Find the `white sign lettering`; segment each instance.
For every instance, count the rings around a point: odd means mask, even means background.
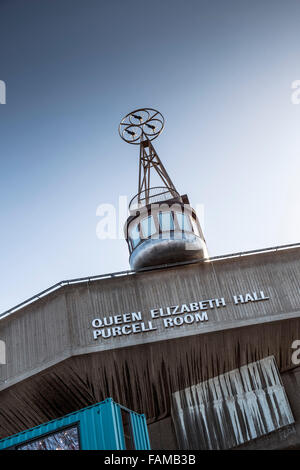
[[[152,321],[161,320],[161,326],[166,329],[205,322],[209,320],[208,310],[217,308],[226,307],[226,300],[223,298],[217,298],[199,301],[194,301],[190,303],[150,309],[150,314],[151,320],[144,320],[143,315],[141,311],[121,314],[99,318],[95,318],[92,322],[94,341],[100,338],[105,339],[119,336],[143,333],[154,331],[158,329]],[[254,292],[243,294],[233,295],[233,305],[247,304],[249,302],[255,302],[265,300],[269,300],[269,297],[265,295],[263,291],[258,292]]]

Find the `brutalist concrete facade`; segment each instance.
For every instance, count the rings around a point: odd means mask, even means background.
[[[222,413],[230,413],[230,406],[235,402],[233,415],[238,423],[225,433],[221,430],[225,444],[233,442],[231,432],[240,432],[240,437],[226,448],[297,448],[300,444],[300,369],[293,355],[292,343],[300,338],[300,246],[223,258],[209,261],[162,267],[136,273],[66,284],[41,298],[0,318],[0,339],[6,342],[7,364],[0,366],[0,437],[4,437],[103,400],[108,396],[139,413],[146,413],[152,448],[175,449],[182,446],[176,427],[174,400],[177,392],[194,388],[196,403],[186,403],[188,393],[184,394],[182,405],[196,419],[186,428],[192,433],[198,432],[207,413],[214,413],[217,428],[222,422]],[[249,383],[245,384],[240,372],[245,365],[249,370]],[[261,361],[270,360],[270,368],[257,373]],[[249,413],[250,418],[243,419],[243,406],[254,407]],[[267,385],[266,370],[272,370],[273,378]],[[244,392],[238,392],[237,379],[243,384]],[[267,395],[269,405],[265,410],[262,404]],[[200,390],[204,393],[206,404],[199,399]],[[213,449],[218,443],[218,437],[210,441]],[[218,382],[222,384],[223,396],[219,395]],[[205,448],[201,440],[198,448]],[[268,420],[274,424],[268,428]],[[214,383],[214,388],[205,386]]]

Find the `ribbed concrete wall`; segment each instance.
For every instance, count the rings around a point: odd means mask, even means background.
[[[70,356],[177,338],[273,321],[300,317],[300,248],[274,253],[261,254],[235,259],[228,259],[212,263],[205,263],[143,273],[126,277],[105,280],[66,287],[0,321],[0,338],[7,343],[7,365],[0,367],[0,390],[12,384],[44,369]],[[93,335],[92,320],[124,313],[141,311],[145,321],[151,320],[150,309],[185,304],[213,298],[225,298],[226,307],[207,309],[208,320],[191,325],[185,324],[179,327],[164,328],[162,318],[153,320],[153,325],[157,330],[150,332],[119,336],[105,340],[101,338],[95,341]],[[235,305],[233,299],[235,295],[261,291],[270,298],[264,301]]]
[[[170,414],[171,394],[190,385],[195,384],[273,354],[281,372],[294,368],[291,359],[291,344],[294,339],[300,339],[300,248],[206,263],[156,270],[120,278],[108,279],[66,287],[0,321],[0,339],[5,339],[7,346],[7,364],[0,367],[0,437],[33,426],[112,396],[117,401],[138,412],[145,412],[150,421],[162,420]],[[194,324],[164,329],[161,318],[153,319],[154,331],[106,339],[93,339],[92,320],[124,313],[141,311],[145,321],[151,320],[150,309],[190,303],[224,297],[227,306],[207,310],[208,320]],[[270,300],[235,305],[232,296],[262,291]]]

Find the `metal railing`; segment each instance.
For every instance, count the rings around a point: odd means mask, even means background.
[[[262,249],[252,250],[248,251],[216,256],[202,259],[203,260],[188,261],[166,264],[143,268],[138,271],[129,270],[93,276],[77,278],[68,280],[64,280],[55,284],[4,312],[0,316],[0,320],[17,311],[39,300],[61,288],[69,285],[73,285],[81,283],[90,283],[94,281],[137,274],[144,272],[173,267],[185,265],[196,264],[204,261],[209,262],[232,258],[236,258],[246,256],[257,254],[280,251],[292,248],[300,248],[300,241],[299,243],[284,245]]]
[[[153,187],[148,190],[140,192],[132,198],[129,204],[129,211],[135,211],[145,206],[150,204],[161,203],[170,199],[177,198],[181,198],[178,192],[171,188],[163,187]]]

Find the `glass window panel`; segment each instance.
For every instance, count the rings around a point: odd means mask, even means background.
[[[159,223],[161,231],[169,231],[174,230],[174,222],[173,217],[171,212],[159,212]]]
[[[135,225],[130,228],[130,240],[131,238],[133,248],[135,248],[138,244],[140,241],[140,237],[138,225]]]
[[[152,216],[150,216],[142,220],[141,224],[144,237],[147,238],[155,234],[156,232],[156,228],[154,220]]]
[[[176,214],[178,223],[179,224],[179,228],[184,231],[191,231],[191,224],[188,216],[182,213],[177,212]]]
[[[74,427],[62,430],[23,444],[17,447],[17,450],[80,450],[79,442],[79,438],[78,427],[74,425]]]
[[[198,227],[196,222],[193,218],[191,219],[192,223],[193,230],[196,235],[199,235],[199,232]]]

